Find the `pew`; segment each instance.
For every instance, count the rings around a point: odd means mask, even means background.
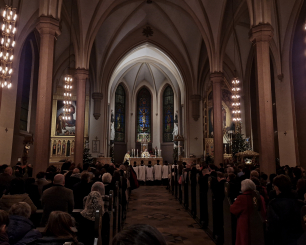
[[[188,189],[189,177],[188,172],[183,172],[184,180],[184,206],[186,210],[188,209],[189,201],[189,193],[188,195],[189,191],[188,193],[189,187]]]
[[[207,223],[207,227],[208,231],[212,236],[213,232],[213,194],[211,189],[211,185],[212,177],[209,177],[208,180],[207,200],[208,217]]]
[[[177,169],[178,171],[176,164],[174,167],[174,195],[177,200],[177,189],[178,185],[177,172],[178,172]]]
[[[95,245],[101,244],[101,235],[102,219],[102,209],[98,209],[97,211],[96,209],[95,218],[95,224],[94,229],[95,233],[94,244]]]
[[[191,171],[189,171],[188,174],[188,208],[189,212],[193,215],[192,210],[192,194],[191,179]]]
[[[178,182],[178,198],[181,205],[182,203],[182,184],[179,184]],[[181,179],[183,169],[183,165],[181,164],[180,163],[178,170],[179,168],[178,173],[178,178],[177,178],[179,182],[180,177]]]
[[[196,201],[196,218],[197,222],[201,224],[201,195],[202,193],[200,191],[200,174],[197,174],[196,177],[196,198],[197,196]]]
[[[113,191],[110,191],[109,198],[109,203],[108,207],[105,211],[102,218],[101,237],[102,245],[110,245],[113,237]]]
[[[235,245],[236,237],[236,227],[237,223],[236,218],[230,211],[230,205],[232,204],[230,196],[231,189],[229,183],[225,183],[224,186],[224,192],[225,196],[223,204],[224,222],[224,244],[227,245]]]
[[[114,197],[115,214],[114,215],[115,219],[114,220],[114,235],[118,233],[119,231],[119,181],[116,181],[115,189],[116,187],[116,189]]]
[[[191,191],[191,207],[190,209],[192,214],[195,219],[196,217],[197,210],[196,207],[196,200],[198,199],[197,196],[196,192],[197,178],[197,173],[196,168],[193,168],[191,171],[190,178],[190,182],[191,188],[190,193]]]

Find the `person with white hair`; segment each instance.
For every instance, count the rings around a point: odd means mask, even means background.
[[[113,190],[112,179],[112,175],[109,173],[104,173],[102,177],[102,181],[104,185],[105,191],[105,195],[109,195],[110,190]]]
[[[230,212],[235,215],[237,216],[236,242],[235,244],[238,245],[245,245],[250,244],[250,222],[249,220],[252,213],[254,209],[253,208],[253,193],[256,189],[256,186],[252,180],[248,179],[241,181],[241,189],[242,195],[239,195],[235,201],[230,207]]]

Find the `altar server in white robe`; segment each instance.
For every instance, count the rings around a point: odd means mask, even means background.
[[[143,159],[141,162],[141,166],[138,167],[138,179],[142,185],[145,181],[146,179],[146,168],[144,167],[147,167],[143,165]]]
[[[138,181],[139,177],[138,179],[139,174],[139,166],[136,166],[136,162],[134,162],[133,167],[134,170],[136,174],[137,178]]]
[[[162,181],[163,185],[168,185],[168,184],[169,168],[168,163],[166,160],[164,164],[162,167]]]
[[[162,177],[162,167],[159,163],[159,160],[157,160],[157,164],[155,165],[154,166],[154,179],[157,185],[161,185],[160,184]]]
[[[150,160],[148,166],[146,166],[146,184],[148,185],[152,185],[154,180],[154,169],[151,164],[151,162]]]

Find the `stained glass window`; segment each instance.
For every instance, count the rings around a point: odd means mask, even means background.
[[[172,89],[171,86],[168,86],[165,90],[163,96],[163,141],[166,142],[172,142],[173,140],[173,136],[174,118],[174,94]]]
[[[125,142],[125,91],[121,84],[117,88],[115,95],[115,141],[118,142]]]
[[[139,91],[137,101],[137,142],[141,142],[144,137],[146,137],[148,142],[152,141],[151,140],[151,95],[147,88],[143,88]]]

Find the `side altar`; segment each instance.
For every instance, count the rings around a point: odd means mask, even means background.
[[[160,165],[163,165],[163,158],[161,157],[150,157],[146,158],[138,157],[131,157],[130,160],[130,165],[134,166],[134,162],[136,162],[136,166],[142,165],[141,164],[142,159],[144,161],[144,165],[148,165],[148,162],[151,161],[151,165],[153,165],[157,164],[157,160],[159,160]]]

